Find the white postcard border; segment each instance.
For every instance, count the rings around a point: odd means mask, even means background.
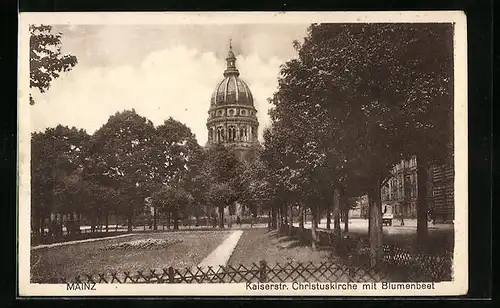
[[[20,13],[19,23],[18,102],[18,281],[18,296],[197,296],[217,295],[224,296],[294,296],[298,295],[317,296],[383,296],[466,295],[468,288],[468,141],[467,108],[467,44],[466,15],[460,11],[402,11],[398,12],[279,12],[258,13],[228,12],[181,13],[163,12],[152,13],[123,12],[117,13],[91,12],[69,13]],[[383,23],[421,23],[438,22],[455,23],[454,48],[454,94],[455,194],[455,238],[453,269],[453,281],[436,283],[433,290],[367,290],[345,291],[295,291],[290,286],[288,291],[256,291],[246,290],[246,284],[205,284],[201,287],[195,284],[98,284],[95,291],[68,291],[65,284],[30,284],[30,154],[30,143],[31,127],[29,97],[29,24],[209,24],[276,24],[319,23],[321,22],[346,23],[378,22]]]

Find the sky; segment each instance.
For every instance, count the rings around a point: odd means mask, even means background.
[[[90,134],[106,123],[110,116],[119,111],[135,109],[137,113],[148,118],[157,126],[170,117],[185,123],[196,136],[200,145],[204,145],[207,139],[206,120],[212,92],[222,78],[230,39],[237,59],[236,64],[241,77],[249,86],[253,94],[259,122],[259,140],[262,140],[263,129],[270,123],[268,112],[270,106],[267,100],[276,91],[280,66],[297,55],[292,45],[293,40],[303,41],[308,24],[283,24],[195,25],[183,24],[179,25],[76,25],[54,26],[53,31],[62,33],[62,52],[75,55],[79,62],[71,71],[64,73],[52,82],[49,90],[44,94],[32,91],[37,104],[31,106],[32,116],[31,131],[39,131],[61,124],[84,129]]]

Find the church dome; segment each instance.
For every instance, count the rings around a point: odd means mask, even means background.
[[[253,107],[254,103],[252,94],[247,84],[243,80],[239,78],[239,72],[235,64],[236,58],[230,45],[230,49],[226,59],[227,67],[224,73],[224,79],[218,83],[211,97],[211,107],[227,105],[245,105]]]
[[[258,143],[258,130],[259,124],[252,94],[248,86],[243,80],[239,78],[239,72],[235,65],[236,59],[230,43],[228,55],[226,59],[226,68],[224,72],[224,78],[217,84],[213,93],[212,92],[210,107],[208,111],[207,127],[208,135],[207,145],[220,144],[232,147],[243,159],[248,153],[252,153],[251,148]]]
[[[254,106],[253,96],[247,84],[241,79],[236,75],[226,76],[222,81],[220,81],[217,85],[211,97],[211,106],[234,105],[241,105]]]

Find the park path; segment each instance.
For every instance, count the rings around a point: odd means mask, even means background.
[[[76,244],[81,243],[98,241],[105,240],[114,239],[133,235],[136,233],[128,233],[130,234],[125,234],[114,236],[105,237],[89,239],[63,242],[56,243],[50,244],[40,245],[32,247],[30,248],[33,250],[44,248],[60,246]]]
[[[240,239],[243,232],[242,230],[236,230],[226,239],[211,253],[197,266],[204,268],[211,266],[216,268],[220,265],[225,266],[232,254],[237,244]]]

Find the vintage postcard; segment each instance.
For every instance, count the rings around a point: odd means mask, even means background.
[[[303,296],[383,296],[464,295],[468,291],[467,92],[466,18],[464,12],[409,12],[127,13],[21,13],[19,30],[18,169],[18,296]]]

